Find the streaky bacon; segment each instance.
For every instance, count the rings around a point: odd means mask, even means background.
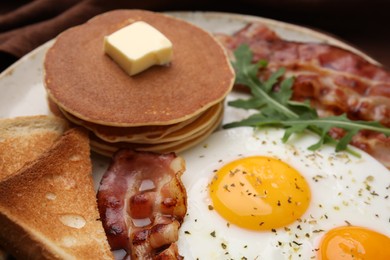
[[[262,79],[266,79],[271,73],[283,66],[286,70],[286,77],[293,76],[295,79],[293,87],[293,99],[299,101],[310,100],[311,104],[316,108],[320,116],[339,115],[345,113],[351,120],[377,121],[390,128],[390,72],[379,66],[369,62],[362,57],[350,51],[323,43],[308,43],[288,41],[280,38],[276,33],[261,23],[250,23],[231,36],[220,34],[215,35],[225,47],[233,60],[233,50],[242,44],[247,44],[253,52],[253,61],[265,60],[269,62],[265,72],[261,74]],[[364,131],[354,136],[351,144],[364,150],[383,163],[386,167],[390,168],[390,138],[381,134]],[[342,137],[339,133],[335,136]]]
[[[179,178],[185,169],[184,160],[173,153],[161,154],[146,152],[137,152],[127,149],[123,149],[116,152],[108,169],[103,176],[97,196],[99,211],[112,250],[122,249],[126,250],[131,259],[182,259],[178,252],[176,244],[178,237],[178,231],[186,213],[186,189]]]

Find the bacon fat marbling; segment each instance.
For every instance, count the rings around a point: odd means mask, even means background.
[[[100,214],[110,244],[113,250],[124,248],[132,259],[181,259],[175,243],[178,238],[178,231],[186,212],[186,191],[180,179],[185,167],[182,159],[173,153],[165,154],[159,154],[144,152],[139,152],[125,149],[117,152],[114,156],[111,164],[102,178],[97,197]],[[174,258],[163,258],[169,256]]]

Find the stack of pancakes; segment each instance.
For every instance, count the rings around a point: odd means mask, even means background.
[[[84,127],[90,130],[91,147],[100,154],[110,155],[120,148],[124,147],[138,150],[160,152],[181,151],[197,144],[217,128],[221,121],[223,110],[223,101],[233,86],[234,74],[224,49],[209,33],[185,21],[162,14],[138,10],[116,10],[97,16],[85,24],[70,29],[61,34],[47,53],[44,64],[45,76],[45,85],[49,98],[52,111],[73,123]],[[154,66],[135,76],[130,76],[119,67],[103,50],[103,40],[105,36],[135,21],[145,21],[159,30],[173,43],[173,60],[168,66]]]

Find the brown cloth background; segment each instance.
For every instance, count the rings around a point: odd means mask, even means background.
[[[225,0],[223,4],[210,1],[200,0],[195,1],[165,0],[14,0],[12,1],[1,1],[0,6],[0,72],[21,57],[40,45],[53,38],[62,31],[70,27],[84,22],[96,15],[110,10],[122,8],[133,8],[157,11],[173,11],[177,10],[200,11],[215,11],[241,13],[261,16],[311,27],[332,34],[371,55],[385,66],[390,68],[390,21],[387,16],[390,8],[390,1],[384,0],[248,0],[235,1]]]

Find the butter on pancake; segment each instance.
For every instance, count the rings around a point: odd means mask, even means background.
[[[44,65],[45,75],[45,85],[50,98],[64,111],[82,120],[106,126],[129,127],[157,125],[170,125],[185,121],[203,112],[222,101],[230,91],[233,85],[234,73],[223,48],[211,34],[185,21],[161,14],[148,11],[134,10],[116,10],[97,16],[85,24],[70,29],[59,35],[55,43],[47,52]],[[121,28],[135,21],[143,21],[153,26],[166,36],[173,44],[174,56],[169,66],[154,66],[135,76],[130,76],[121,69],[103,50],[104,37]]]
[[[172,58],[172,44],[169,39],[155,28],[143,21],[133,22],[133,23],[114,32],[110,35],[104,38],[104,52],[108,55],[125,71],[131,76],[139,73],[154,65],[164,65],[169,63]]]

